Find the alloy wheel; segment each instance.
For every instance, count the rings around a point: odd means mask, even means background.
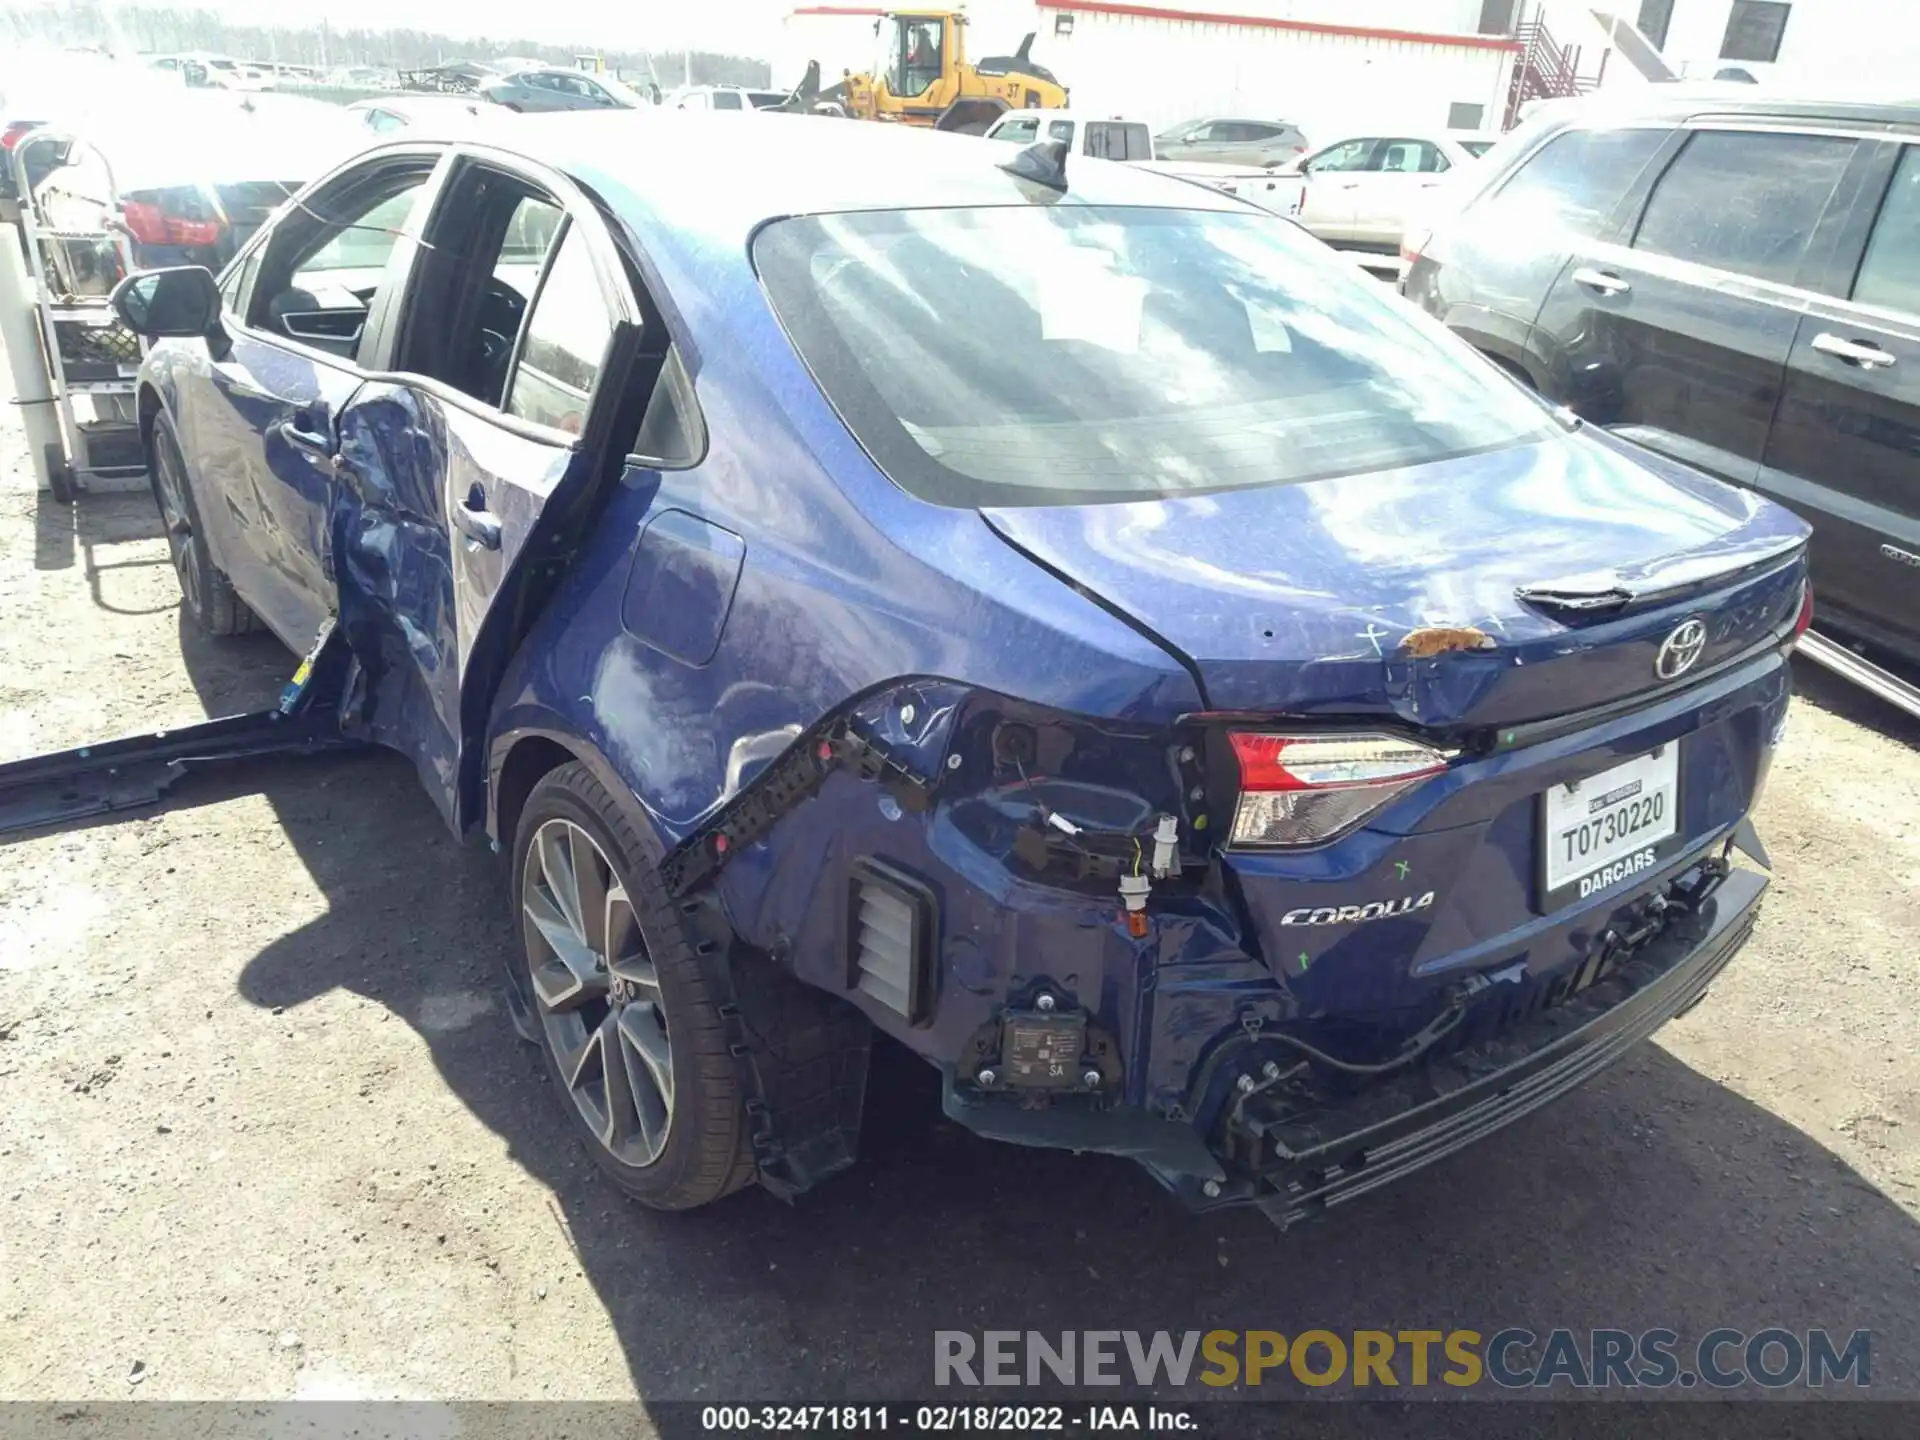
[[[524,863],[521,901],[532,991],[544,1033],[572,1103],[604,1148],[625,1165],[646,1166],[657,1160],[666,1147],[673,1114],[674,1088],[671,1045],[657,972],[647,950],[630,897],[602,848],[582,826],[558,817],[539,826]]]

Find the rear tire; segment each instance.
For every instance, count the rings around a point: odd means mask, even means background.
[[[520,921],[522,969],[515,979],[565,1110],[596,1164],[623,1191],[652,1208],[675,1211],[705,1205],[749,1184],[756,1176],[739,1070],[725,1038],[724,1020],[681,920],[659,877],[660,846],[640,833],[584,765],[574,761],[554,769],[533,787],[521,814],[514,842],[512,891]]]
[[[163,412],[155,417],[149,449],[149,477],[181,590],[183,609],[204,632],[216,636],[233,636],[257,631],[260,622],[234,589],[228,576],[214,564],[205,541],[190,476],[170,419]]]

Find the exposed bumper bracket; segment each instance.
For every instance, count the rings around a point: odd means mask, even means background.
[[[273,708],[27,758],[0,766],[0,835],[63,825],[92,816],[152,805],[188,771],[217,762],[288,753],[307,754],[351,745],[340,733],[339,704],[350,657],[344,638],[329,623]]]
[[[745,1094],[750,1136],[759,1183],[788,1202],[855,1163],[863,1113],[872,1025],[865,1015],[845,1001],[800,982],[768,957],[738,944],[716,894],[710,889],[698,897],[675,902],[718,1005],[726,1040]]]
[[[1349,1107],[1336,1106],[1307,1116],[1274,1112],[1250,1125],[1270,1158],[1260,1167],[1252,1199],[1283,1228],[1366,1193],[1480,1139],[1583,1083],[1698,999],[1750,936],[1768,880],[1752,871],[1727,872],[1699,912],[1668,928],[1578,997],[1501,1036],[1494,1046],[1466,1051],[1389,1086],[1370,1088]]]

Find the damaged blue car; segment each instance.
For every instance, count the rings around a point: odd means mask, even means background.
[[[1789,653],[1812,613],[1800,520],[1550,409],[1290,223],[1225,196],[1122,165],[880,126],[604,114],[536,119],[478,140],[384,145],[307,187],[223,271],[161,270],[124,281],[115,303],[151,345],[139,412],[186,609],[215,634],[264,625],[299,652],[330,635],[343,734],[408,754],[451,829],[508,855],[520,961],[508,988],[586,1146],[617,1185],[654,1207],[696,1207],[756,1180],[791,1195],[853,1163],[875,1028],[938,1067],[952,1120],[1005,1142],[1129,1155],[1194,1209],[1254,1203],[1284,1225],[1365,1193],[1563,1094],[1698,999],[1751,933],[1766,882],[1750,821],[1790,704]]]

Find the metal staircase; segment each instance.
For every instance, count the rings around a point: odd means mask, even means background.
[[[1581,74],[1582,47],[1575,45],[1563,46],[1555,40],[1538,10],[1514,29],[1514,39],[1522,46],[1515,60],[1502,128],[1511,128],[1518,121],[1522,107],[1535,100],[1566,98],[1591,92],[1601,83],[1610,51],[1602,51],[1598,69],[1590,75]]]

